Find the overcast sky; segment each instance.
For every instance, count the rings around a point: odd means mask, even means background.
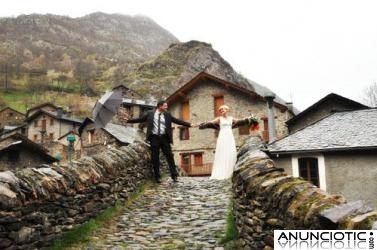
[[[377,1],[357,0],[353,1],[341,0],[270,0],[161,0],[92,0],[88,1],[72,0],[57,1],[27,0],[13,0],[3,2],[0,12],[1,17],[15,17],[21,14],[46,13],[78,17],[99,11],[111,14],[116,13],[131,15],[140,14],[148,16],[183,42],[197,40],[210,43],[233,68],[247,78],[267,87],[287,101],[291,101],[298,109],[303,110],[328,94],[333,92],[356,101],[361,101],[366,87],[377,81]]]

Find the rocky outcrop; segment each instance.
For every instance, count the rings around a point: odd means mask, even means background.
[[[42,247],[48,245],[65,231],[83,223],[97,215],[102,211],[120,201],[126,200],[151,173],[149,165],[150,158],[148,149],[145,144],[135,143],[118,149],[114,148],[91,157],[85,157],[69,166],[43,166],[39,168],[29,168],[14,172],[8,171],[0,173],[0,249],[28,249]]]
[[[13,18],[0,18],[0,51],[8,49],[7,53],[11,58],[16,57],[25,63],[33,60],[41,55],[51,63],[47,67],[56,67],[55,64],[65,56],[69,56],[74,61],[79,58],[83,59],[92,54],[96,54],[99,57],[110,62],[116,60],[121,62],[138,60],[138,61],[147,59],[160,53],[167,48],[170,44],[179,41],[173,35],[161,27],[151,19],[145,16],[138,15],[134,16],[115,14],[107,14],[99,12],[76,18],[71,18],[66,16],[33,14],[31,15],[23,15]]]
[[[244,87],[253,89],[252,82],[248,80],[236,72],[228,62],[222,58],[218,52],[212,48],[211,44],[198,41],[191,41],[183,43],[174,43],[160,55],[140,65],[136,71],[137,79],[134,72],[126,76],[126,81],[130,83],[131,88],[136,89],[140,92],[149,93],[161,98],[165,98],[170,95],[176,90],[196,76],[199,73],[203,71],[222,79],[238,84]]]
[[[259,148],[261,144],[259,137],[251,137],[240,149],[238,153],[238,160],[233,178],[233,189],[235,202],[234,209],[237,227],[239,231],[241,244],[244,249],[272,249],[274,241],[273,234],[275,230],[320,230],[339,229],[368,230],[377,226],[377,212],[367,206],[361,201],[348,203],[343,196],[328,194],[305,180],[288,175],[280,168],[263,152]]]

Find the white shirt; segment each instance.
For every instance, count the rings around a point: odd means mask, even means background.
[[[154,118],[153,122],[154,126],[153,127],[152,134],[158,135],[158,124],[159,114],[160,116],[160,135],[165,134],[166,127],[165,122],[165,117],[161,111],[160,113],[157,109],[154,114]]]

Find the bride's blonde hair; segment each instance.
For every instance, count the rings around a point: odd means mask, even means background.
[[[230,110],[229,106],[225,105],[223,105],[219,107],[219,110],[224,109],[228,111]]]

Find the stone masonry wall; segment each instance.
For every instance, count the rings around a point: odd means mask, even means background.
[[[261,142],[260,137],[250,137],[238,152],[238,159],[233,177],[234,207],[237,228],[240,234],[240,245],[245,249],[273,249],[273,236],[274,230],[328,230],[335,229],[364,230],[377,229],[377,212],[366,205],[361,201],[352,202],[348,203],[342,195],[330,195],[303,179],[293,177],[284,173],[284,169],[280,168],[263,152],[259,149]]]
[[[125,201],[151,173],[149,165],[150,157],[148,148],[141,143],[135,143],[125,147],[114,148],[91,157],[82,158],[71,166],[42,166],[38,168],[29,168],[16,171],[10,171],[0,172],[0,249],[39,249],[50,244],[65,231],[83,223],[94,217],[105,209],[113,205],[118,201]]]

